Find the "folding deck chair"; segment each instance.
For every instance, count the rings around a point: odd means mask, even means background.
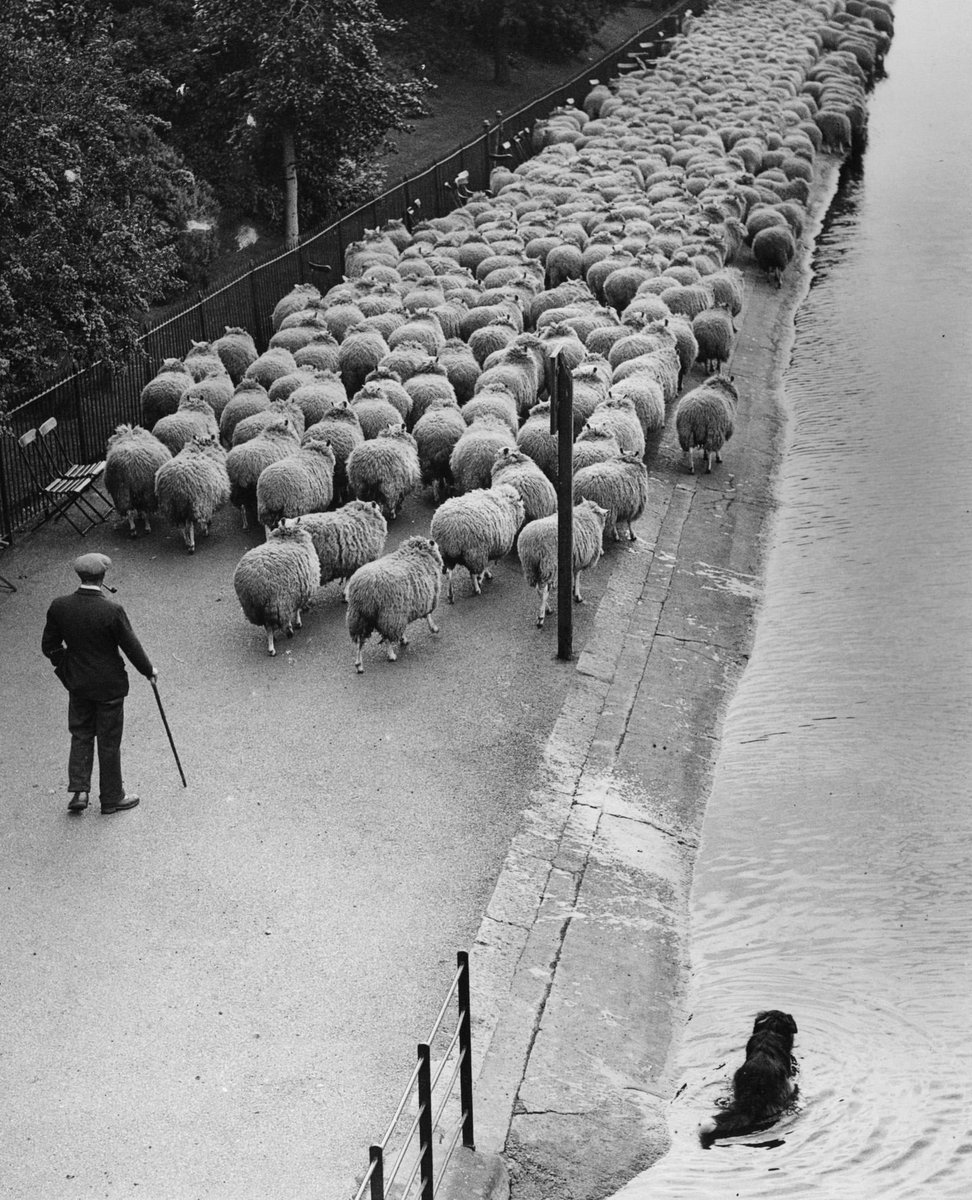
[[[106,521],[108,514],[101,512],[84,494],[93,484],[93,478],[86,476],[66,476],[50,471],[49,464],[43,463],[40,456],[36,429],[30,429],[18,438],[19,448],[31,478],[44,502],[44,516],[35,528],[58,516],[62,516],[81,537],[90,529]],[[70,509],[76,509],[79,517],[88,522],[83,527],[77,524],[70,514]]]
[[[106,464],[104,459],[85,463],[76,463],[71,460],[61,439],[56,418],[50,417],[39,426],[37,431],[39,436],[38,444],[53,475],[63,478],[86,478],[91,480],[91,489],[103,500],[110,505],[112,500],[98,487],[96,480],[102,475]]]

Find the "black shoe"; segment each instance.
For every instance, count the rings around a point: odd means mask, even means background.
[[[138,805],[140,801],[139,795],[126,795],[118,802],[114,804],[101,804],[101,814],[110,814],[130,809]]]
[[[83,811],[88,807],[89,799],[89,793],[84,791],[73,792],[72,798],[69,802],[68,807],[68,811],[72,813],[79,813]]]

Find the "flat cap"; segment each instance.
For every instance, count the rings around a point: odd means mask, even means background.
[[[87,553],[76,558],[73,564],[74,570],[81,579],[102,578],[112,563],[109,557],[100,553]]]

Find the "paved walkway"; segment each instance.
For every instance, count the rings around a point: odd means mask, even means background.
[[[802,267],[793,265],[782,291],[748,271],[746,304],[731,368],[741,396],[735,435],[712,474],[690,475],[683,465],[670,420],[658,448],[649,454],[651,504],[636,528],[639,540],[617,566],[577,668],[576,680],[546,747],[542,779],[534,790],[477,937],[472,956],[477,1152],[462,1157],[448,1179],[451,1198],[512,1194],[518,1200],[574,1200],[610,1194],[667,1150],[666,1106],[677,1087],[668,1070],[684,1020],[688,969],[687,920],[692,871],[725,709],[747,661],[760,596],[762,548],[774,506],[773,477],[785,435],[780,386],[792,343],[793,316],[809,282],[809,229]],[[823,212],[836,185],[837,163],[830,162],[818,180],[814,211]]]

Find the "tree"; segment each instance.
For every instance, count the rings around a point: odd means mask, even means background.
[[[349,179],[358,174],[370,188],[377,177],[371,163],[389,131],[408,129],[407,119],[420,113],[425,80],[392,78],[378,51],[375,39],[392,37],[396,27],[382,16],[374,0],[197,0],[195,28],[199,53],[206,61],[205,78],[213,80],[218,120],[229,115],[229,139],[247,164],[257,193],[267,211],[282,214],[285,237],[297,238],[301,219],[321,219],[333,208],[335,199],[347,194]]]
[[[150,304],[176,288],[175,222],[185,220],[187,209],[180,207],[180,198],[192,193],[193,177],[179,179],[181,164],[162,143],[152,121],[131,105],[108,42],[97,28],[54,29],[35,19],[30,3],[8,7],[0,21],[0,116],[4,130],[4,153],[0,168],[0,383],[4,394],[45,383],[52,373],[70,362],[79,367],[100,359],[116,364],[133,348],[140,333],[140,318]],[[56,9],[62,19],[71,6]]]
[[[525,46],[533,56],[560,61],[579,55],[589,44],[608,13],[625,5],[628,0],[419,0],[420,6],[429,8],[447,28],[465,31],[475,44],[489,52],[493,62],[494,82],[503,85],[510,83],[510,61],[514,47]]]

